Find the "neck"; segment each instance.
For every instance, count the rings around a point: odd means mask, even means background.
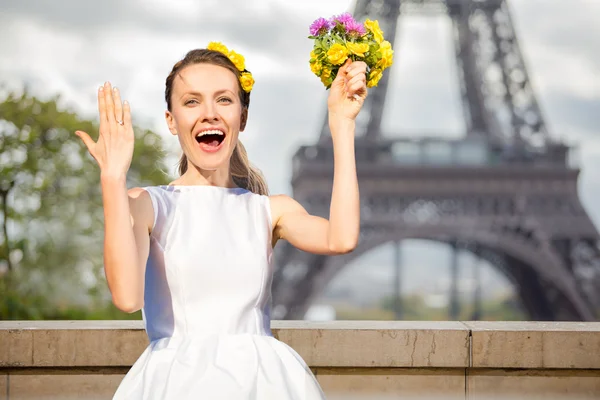
[[[170,184],[191,186],[194,185],[204,185],[221,187],[232,188],[239,187],[234,182],[228,166],[226,169],[210,170],[203,170],[192,165],[188,165],[188,169],[184,174]]]

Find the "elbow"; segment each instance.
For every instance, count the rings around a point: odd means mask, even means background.
[[[120,299],[113,297],[113,303],[120,311],[131,314],[136,312],[140,310],[143,306],[143,301],[135,301],[123,299]]]
[[[358,238],[350,240],[338,243],[334,243],[329,246],[329,249],[332,255],[341,255],[350,253],[356,249],[358,242]]]

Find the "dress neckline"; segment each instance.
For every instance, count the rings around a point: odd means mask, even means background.
[[[159,186],[168,189],[172,188],[173,189],[178,189],[193,190],[199,188],[208,188],[217,190],[237,192],[246,192],[250,190],[240,187],[235,187],[231,188],[209,185],[183,185],[177,184],[175,185],[161,185]]]

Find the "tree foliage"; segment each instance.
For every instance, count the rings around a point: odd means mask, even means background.
[[[99,315],[97,310],[110,310],[110,301],[102,266],[103,215],[98,167],[74,132],[77,128],[93,135],[98,132],[96,123],[60,106],[60,99],[41,100],[25,92],[21,94],[9,93],[0,104],[0,319],[48,319],[69,317],[69,310],[77,310],[78,316]],[[128,187],[165,183],[166,179],[161,138],[154,132],[135,127],[136,140],[134,156],[128,177]]]

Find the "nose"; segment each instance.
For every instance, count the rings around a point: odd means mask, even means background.
[[[203,122],[211,122],[217,120],[218,120],[218,115],[217,110],[214,103],[210,102],[203,102],[201,109],[201,118]]]

